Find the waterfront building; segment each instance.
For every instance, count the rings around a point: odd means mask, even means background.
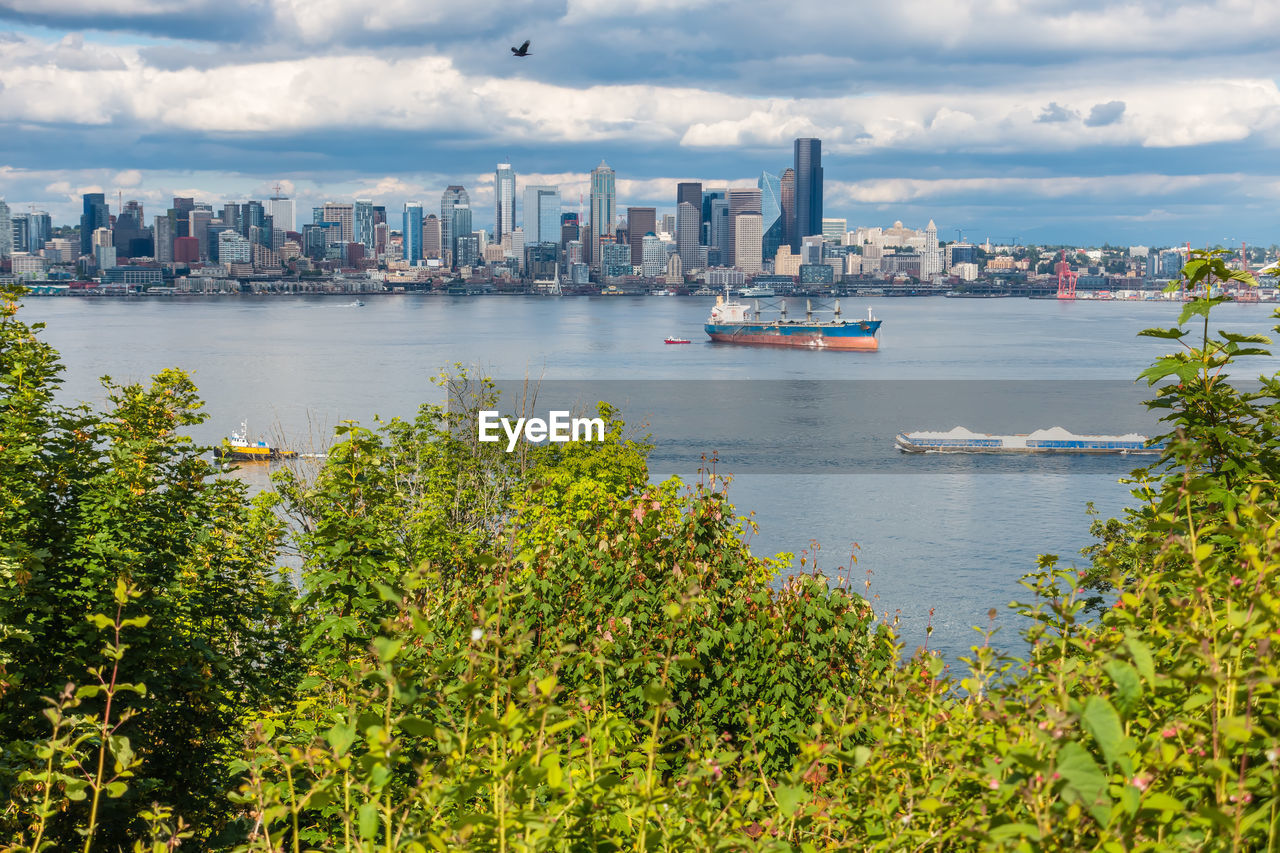
[[[652,207],[627,207],[627,240],[632,252],[632,266],[642,266],[644,261],[644,239],[646,235],[656,233],[656,209]]]
[[[848,231],[848,227],[847,220],[842,218],[823,218],[821,232],[825,242],[835,245],[843,245],[847,239]]]
[[[515,226],[516,174],[510,163],[500,163],[496,165],[494,192],[494,242],[501,243],[505,235],[510,234]]]
[[[599,270],[603,264],[603,246],[606,242],[612,244],[614,239],[616,211],[616,174],[603,160],[590,174],[590,241],[589,245],[590,263]]]
[[[458,237],[456,241],[457,249],[455,266],[459,268],[476,266],[481,258],[481,236],[475,232],[469,232]],[[465,221],[469,223],[471,216],[469,206],[455,210],[464,212],[465,216],[455,215],[455,225],[460,225]]]
[[[288,197],[276,195],[269,198],[266,205],[268,213],[272,217],[275,227],[287,232],[296,231],[294,207],[294,201]],[[175,209],[179,199],[175,199]]]
[[[82,196],[83,207],[80,222],[81,248],[81,255],[90,255],[93,251],[93,234],[97,229],[107,227],[109,223],[109,209],[103,193],[89,193]]]
[[[792,250],[798,250],[804,237],[820,234],[823,216],[823,170],[821,160],[821,140],[814,138],[799,138],[794,141],[795,199],[795,232],[791,236]]]
[[[959,264],[976,264],[978,259],[977,252],[977,246],[967,242],[955,242],[947,245],[947,254],[948,258],[947,269],[953,271]]]
[[[416,266],[420,264],[424,257],[423,244],[423,209],[421,203],[416,201],[411,201],[404,204],[402,229],[403,241],[403,258],[406,263]]]
[[[822,263],[823,253],[823,239],[821,235],[813,235],[802,238],[800,256],[801,264],[805,264],[814,265]]]
[[[456,258],[456,238],[461,234],[469,234],[471,230],[468,212],[466,231],[460,231],[455,228],[455,209],[460,205],[465,205],[469,207],[469,196],[465,188],[459,185],[449,185],[442,194],[440,212],[443,251],[447,252],[450,259]]]
[[[332,242],[348,243],[353,241],[355,232],[354,223],[354,205],[349,203],[342,203],[326,202],[321,209],[323,223],[337,223],[342,227],[338,239]]]
[[[678,206],[676,217],[676,232],[677,250],[681,260],[683,270],[692,270],[701,268],[698,249],[700,244],[701,220],[699,207],[688,201],[681,201]]]
[[[530,245],[545,242],[559,242],[561,238],[561,201],[559,187],[546,185],[527,185],[524,192],[523,225],[526,243]]]
[[[733,259],[733,266],[747,274],[754,274],[760,272],[762,267],[762,258],[763,216],[757,211],[744,211],[733,217],[732,222],[734,252]]]
[[[24,251],[11,253],[12,275],[19,280],[43,280],[47,278],[47,271],[48,263],[47,259]]]
[[[835,278],[835,272],[833,267],[824,263],[817,264],[801,264],[799,268],[799,280],[801,284],[834,284]]]
[[[642,275],[646,277],[655,277],[662,275],[667,265],[667,253],[663,241],[651,232],[642,238]]]
[[[779,246],[785,241],[784,224],[781,195],[781,179],[764,170],[757,182],[761,197],[760,204],[760,211],[762,215],[762,225],[764,232],[762,240],[762,258],[773,258]]]

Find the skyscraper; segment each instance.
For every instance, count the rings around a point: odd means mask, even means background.
[[[724,200],[727,192],[724,188],[703,189],[701,205],[701,213],[702,233],[700,238],[702,245],[719,246],[714,239],[716,228],[713,224],[713,205],[716,200]]]
[[[13,240],[14,234],[10,211],[7,204],[0,198],[0,257],[10,256],[14,250]]]
[[[820,234],[823,215],[823,171],[821,161],[821,140],[814,138],[799,138],[794,141],[796,233],[791,236],[793,250],[798,251],[803,237]]]
[[[559,243],[561,234],[561,202],[559,190],[556,186],[534,185],[527,185],[524,192],[523,226],[526,244],[531,245],[541,242]]]
[[[591,172],[590,183],[590,243],[591,263],[597,269],[601,268],[602,252],[601,247],[603,242],[612,242],[615,230],[616,204],[615,172],[602,160],[601,164]]]
[[[355,230],[354,225],[354,205],[347,203],[340,203],[326,202],[322,209],[324,222],[341,224],[341,231],[338,240],[332,242],[348,243],[353,242]]]
[[[679,204],[687,202],[691,204],[696,208],[700,208],[702,203],[702,186],[701,182],[681,182],[677,184],[677,192],[676,205],[678,209]]]
[[[103,193],[83,194],[83,211],[80,219],[81,255],[88,255],[93,253],[93,234],[97,229],[107,227],[109,220],[109,210]]]
[[[701,268],[699,253],[701,226],[700,203],[696,206],[688,201],[680,203],[677,208],[677,223],[676,228],[678,253],[681,259],[683,271],[690,271]]]
[[[165,214],[155,216],[153,230],[154,252],[153,256],[158,263],[169,263],[173,261],[174,227],[176,214],[171,211]]]
[[[429,214],[423,222],[422,250],[424,258],[441,258],[443,245],[441,221],[435,214]]]
[[[354,229],[353,242],[362,243],[371,255],[376,247],[376,240],[374,206],[371,199],[356,199],[353,208],[353,225]]]
[[[762,253],[764,258],[773,258],[784,239],[784,223],[781,200],[781,183],[780,178],[767,172],[763,172],[757,182],[761,193],[762,234]]]
[[[732,227],[734,246],[733,266],[745,273],[752,274],[760,272],[762,264],[762,217],[759,212],[745,211],[732,217]]]
[[[760,214],[762,193],[759,189],[731,189],[727,191],[728,211],[728,238],[727,245],[722,245],[722,264],[726,266],[736,266],[738,255],[736,248],[736,229],[734,222],[737,216],[746,213]]]
[[[795,197],[795,172],[794,168],[789,167],[782,172],[780,183],[780,202],[782,210],[783,230],[783,242],[789,246],[793,246],[793,236],[796,230],[795,220],[796,216]]]
[[[404,256],[404,260],[411,265],[416,265],[423,260],[423,209],[421,203],[414,201],[405,203],[403,215],[403,228],[402,233]]]
[[[515,226],[516,175],[510,163],[501,163],[496,166],[495,177],[494,241],[500,243],[505,235],[510,234]]]
[[[456,239],[459,234],[454,229],[454,209],[459,205],[469,206],[469,196],[465,188],[459,185],[449,185],[442,195],[440,213],[443,243],[443,249],[451,259],[456,257]],[[465,233],[471,232],[469,223]]]
[[[277,195],[269,198],[266,206],[268,214],[272,217],[274,227],[286,231],[296,231],[294,204],[293,200],[287,197]],[[176,207],[178,199],[174,199]]]
[[[452,220],[450,228],[452,234],[454,266],[466,266],[473,265],[480,250],[478,238],[473,234],[473,220],[472,213],[469,203],[456,204],[452,211]],[[463,251],[460,247],[460,242],[463,238],[470,241],[470,255]]]
[[[652,207],[627,207],[628,239],[632,252],[632,266],[641,266],[644,261],[644,237],[649,234],[656,233],[656,209]]]

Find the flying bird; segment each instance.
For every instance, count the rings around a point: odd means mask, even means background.
[[[514,57],[525,57],[530,55],[528,51],[530,46],[530,40],[526,40],[520,47],[511,47],[510,49]]]

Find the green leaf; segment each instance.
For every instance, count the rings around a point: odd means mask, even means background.
[[[558,756],[553,752],[544,757],[541,765],[547,774],[547,784],[554,788],[561,788],[563,781],[563,772],[559,762]]]
[[[1038,828],[1032,824],[1022,823],[1008,823],[991,828],[988,834],[990,839],[997,842],[1008,841],[1017,838],[1023,838],[1033,841],[1041,841],[1041,834]]]
[[[1107,778],[1087,750],[1077,742],[1072,741],[1064,745],[1058,753],[1055,768],[1065,782],[1062,796],[1069,802],[1079,802],[1099,822],[1104,824],[1111,804],[1106,793]]]
[[[399,639],[393,639],[380,636],[374,638],[372,642],[381,663],[389,663],[397,656],[403,644],[403,640]]]
[[[1135,708],[1141,696],[1142,688],[1141,678],[1137,670],[1128,662],[1120,660],[1110,660],[1103,667],[1112,680],[1115,687],[1115,697],[1121,708],[1127,712]]]
[[[356,735],[355,727],[345,724],[337,724],[329,729],[326,735],[326,740],[338,756],[344,755],[353,743]]]
[[[1122,756],[1125,740],[1122,723],[1117,712],[1107,699],[1097,696],[1090,696],[1086,701],[1084,710],[1081,716],[1081,723],[1098,744],[1108,762],[1115,765]]]
[[[362,840],[370,840],[374,838],[378,828],[378,804],[374,802],[368,802],[361,805],[358,810],[358,831]]]
[[[1143,336],[1166,339],[1179,339],[1187,334],[1187,330],[1176,328],[1169,328],[1165,329],[1155,328],[1149,328],[1138,332],[1139,336]]]
[[[779,785],[774,793],[784,817],[789,818],[795,813],[798,807],[805,797],[805,792],[802,787],[791,785]]]
[[[1138,671],[1150,687],[1155,685],[1155,672],[1153,655],[1149,647],[1133,633],[1127,631],[1125,639],[1125,646],[1129,652]]]
[[[434,732],[434,725],[426,720],[420,717],[410,715],[403,718],[399,721],[399,728],[403,731],[411,735],[420,737],[431,736]]]

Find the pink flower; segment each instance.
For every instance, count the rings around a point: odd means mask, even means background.
[[[1233,575],[1230,579],[1232,586],[1238,587],[1242,585],[1243,581],[1242,579],[1238,577]]]
[[[1151,778],[1144,774],[1138,774],[1130,780],[1130,784],[1142,791],[1146,791],[1150,784]]]
[[[995,779],[990,779],[988,783],[988,787],[992,790],[998,790],[1000,786],[999,781]]]
[[[1177,733],[1177,729],[1173,727],[1164,729],[1161,733],[1163,737],[1168,738],[1174,737]]]

